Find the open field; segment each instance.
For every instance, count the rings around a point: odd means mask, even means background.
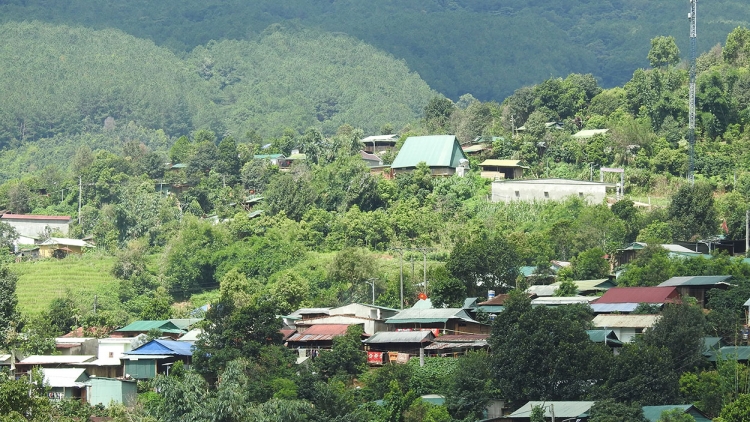
[[[53,299],[60,297],[64,297],[69,291],[78,303],[93,303],[95,295],[99,295],[99,302],[104,297],[113,295],[118,282],[111,272],[114,261],[114,257],[98,254],[89,254],[82,256],[71,256],[62,260],[52,259],[33,261],[12,264],[11,269],[19,275],[17,294],[19,302],[19,307],[24,314],[36,313],[46,309]]]

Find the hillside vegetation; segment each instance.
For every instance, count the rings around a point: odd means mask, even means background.
[[[7,1],[0,3],[0,19],[5,21],[36,20],[98,28],[117,28],[140,38],[148,38],[177,52],[187,52],[212,40],[235,39],[253,40],[271,24],[294,22],[332,32],[344,32],[403,59],[435,89],[454,100],[468,92],[480,99],[500,101],[518,87],[536,83],[551,76],[563,76],[573,72],[594,74],[605,87],[624,84],[636,68],[645,66],[648,40],[659,35],[674,35],[683,51],[688,51],[688,3],[665,0],[650,0],[593,2],[582,0],[565,1],[405,0],[385,0],[374,3],[363,0],[348,0],[329,2],[259,0],[251,2],[236,0],[195,0],[154,2],[144,1],[119,2],[112,0],[92,2],[84,0],[38,1]],[[737,0],[719,0],[699,4],[699,51],[706,51],[737,26],[747,26],[750,18],[750,4]]]
[[[183,61],[167,49],[112,29],[98,30],[34,23],[8,23],[0,26],[0,59],[3,63],[0,74],[0,146],[16,145],[20,142],[93,131],[102,128],[109,116],[108,128],[133,122],[140,127],[162,130],[170,136],[184,135],[197,128],[209,128],[219,133],[243,134],[252,130],[265,136],[278,135],[287,127],[299,132],[317,125],[328,134],[345,122],[370,131],[377,131],[384,124],[401,126],[415,119],[434,92],[402,62],[349,37],[306,30],[275,27],[254,41],[224,41],[197,48]]]

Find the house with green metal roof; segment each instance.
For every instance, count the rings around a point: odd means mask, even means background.
[[[424,162],[430,169],[433,176],[449,176],[455,174],[462,163],[468,164],[468,159],[461,147],[455,135],[431,135],[427,136],[420,136],[408,137],[405,141],[396,158],[391,165],[394,174],[408,173],[414,170],[418,164]]]
[[[579,418],[583,418],[587,417],[589,411],[595,402],[593,401],[530,401],[506,417],[515,422],[525,422],[530,420],[531,414],[533,409],[538,406],[542,408],[544,412],[544,416],[545,420],[563,420],[567,419],[573,421]]]
[[[473,319],[465,309],[453,308],[418,308],[414,307],[403,310],[394,316],[389,318],[385,321],[391,330],[408,330],[437,329],[444,334],[486,334],[490,332],[490,326],[479,322]]]
[[[135,337],[141,334],[146,334],[152,330],[157,330],[161,331],[163,335],[176,339],[186,332],[186,330],[181,329],[170,320],[152,321],[136,321],[124,327],[117,330],[113,333],[113,337]]]
[[[705,307],[707,300],[707,294],[710,289],[720,289],[725,290],[729,288],[730,284],[731,275],[719,275],[717,276],[695,276],[673,277],[658,285],[663,287],[665,286],[676,287],[678,292],[682,297],[687,296],[695,298],[701,307]]]
[[[708,355],[708,361],[715,362],[718,360],[735,360],[739,362],[746,362],[750,361],[750,346],[727,346],[719,348],[718,350],[705,351],[704,355]]]
[[[651,422],[656,422],[660,421],[663,412],[678,409],[683,413],[692,416],[696,422],[709,422],[713,419],[710,418],[694,406],[689,404],[683,405],[671,405],[649,406],[642,406],[644,417]]]

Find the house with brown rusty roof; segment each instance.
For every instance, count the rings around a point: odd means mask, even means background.
[[[599,298],[591,303],[591,307],[595,313],[629,313],[634,311],[639,304],[643,303],[662,306],[667,303],[681,303],[681,297],[676,288],[672,286],[663,286],[661,287],[617,287],[609,289]]]

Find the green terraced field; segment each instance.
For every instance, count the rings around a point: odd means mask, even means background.
[[[59,297],[64,297],[69,291],[78,303],[93,303],[95,295],[99,295],[99,302],[111,300],[117,285],[117,280],[111,273],[114,257],[97,254],[87,254],[83,256],[72,256],[61,260],[51,259],[11,264],[11,269],[19,275],[17,294],[21,311],[25,314],[36,313],[46,309],[52,300]]]

